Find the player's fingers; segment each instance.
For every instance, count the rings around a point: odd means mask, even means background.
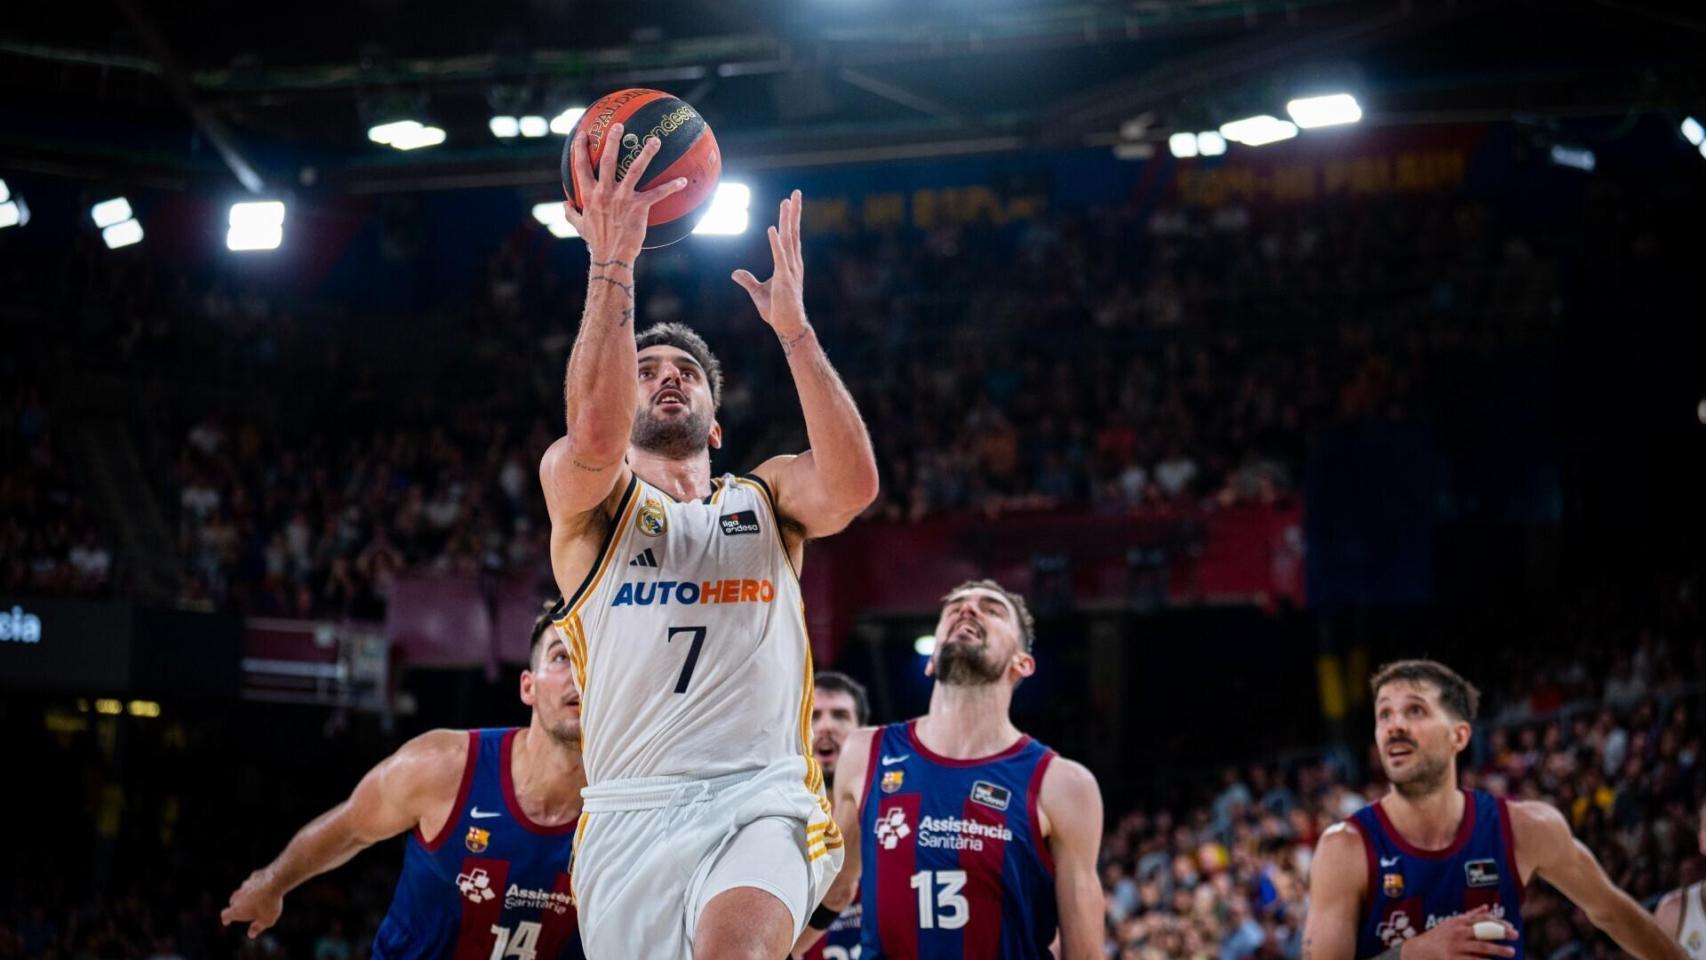
[[[801,190],[795,189],[792,194],[793,205],[791,219],[792,244],[791,249],[795,262],[796,270],[803,270],[803,261],[801,231],[801,224],[803,212],[803,196]]]
[[[603,147],[599,162],[598,187],[608,191],[615,182],[616,156],[620,151],[621,139],[623,135],[623,125],[619,122],[613,124],[608,128],[602,141]]]
[[[575,133],[575,141],[571,148],[571,164],[580,199],[584,202],[585,197],[590,193],[596,184],[590,159],[588,139],[586,132],[582,130]]]
[[[751,272],[744,269],[738,269],[731,274],[731,278],[750,295],[756,295],[762,285]]]
[[[636,158],[623,176],[623,183],[636,185],[630,189],[637,189],[637,185],[643,180],[644,174],[651,161],[661,148],[661,141],[658,137],[648,136],[640,149]]]
[[[257,921],[250,924],[248,928],[248,936],[251,940],[257,938],[265,929],[265,925]]]
[[[1474,956],[1502,958],[1514,957],[1515,949],[1496,942],[1475,940],[1468,943],[1463,948],[1464,952]]]
[[[665,183],[654,186],[638,195],[645,203],[648,208],[653,205],[674,194],[679,192],[688,185],[688,180],[684,178],[676,178]]]
[[[767,231],[767,236],[772,253],[775,269],[779,271],[786,268],[789,262],[786,257],[779,231],[776,226],[770,226]]]
[[[583,220],[583,214],[575,209],[574,204],[569,201],[564,201],[564,207],[565,217],[569,224],[575,228],[577,232],[581,232],[581,228]]]

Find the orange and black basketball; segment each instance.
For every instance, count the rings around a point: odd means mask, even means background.
[[[625,127],[616,167],[619,181],[637,157],[647,137],[656,136],[661,145],[636,189],[643,191],[653,184],[685,176],[688,186],[650,208],[645,248],[651,249],[673,243],[690,234],[709,207],[721,174],[721,156],[712,130],[696,109],[678,98],[657,90],[634,88],[611,93],[592,104],[577,124],[574,132],[586,131],[590,163],[596,175],[609,126],[619,122]],[[564,145],[560,169],[566,195],[578,211],[583,208],[583,185],[577,183],[571,160],[573,134]]]

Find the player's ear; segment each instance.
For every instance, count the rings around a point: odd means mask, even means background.
[[[1458,721],[1453,725],[1452,736],[1455,750],[1460,753],[1467,748],[1472,737],[1472,727],[1467,721]]]
[[[925,673],[925,677],[935,677],[935,665],[936,659],[934,653],[926,660]]]
[[[1036,669],[1035,657],[1028,653],[1021,653],[1016,655],[1013,661],[1013,666],[1021,679],[1028,678],[1034,674]]]
[[[524,704],[530,707],[534,706],[536,701],[535,684],[535,679],[531,670],[525,670],[521,673],[519,682],[521,699]]]
[[[722,429],[719,421],[713,420],[708,440],[709,447],[713,449],[721,449]]]

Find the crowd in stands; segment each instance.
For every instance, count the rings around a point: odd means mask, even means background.
[[[0,417],[6,426],[0,433],[0,518],[0,589],[17,593],[94,596],[110,592],[114,582],[114,550],[106,532],[96,519],[73,477],[66,448],[39,388],[18,371],[0,381]],[[14,356],[7,364],[18,364]]]

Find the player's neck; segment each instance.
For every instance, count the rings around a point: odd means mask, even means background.
[[[633,471],[645,481],[679,501],[700,500],[712,492],[710,462],[708,450],[684,459],[670,459],[636,447],[629,450],[629,462]]]
[[[562,745],[535,724],[517,734],[512,750],[510,771],[516,800],[530,819],[543,826],[558,826],[579,816],[581,809],[581,789],[586,784],[580,749]]]
[[[975,759],[1000,753],[1013,745],[1023,735],[1012,723],[1009,716],[1012,688],[1008,684],[951,685],[938,682],[933,689],[928,713],[917,721],[914,733],[928,750],[949,759]]]
[[[1420,797],[1409,797],[1393,789],[1380,801],[1388,818],[1407,843],[1424,850],[1441,850],[1449,848],[1455,840],[1466,812],[1466,795],[1460,790],[1454,778],[1450,778],[1438,788]]]

